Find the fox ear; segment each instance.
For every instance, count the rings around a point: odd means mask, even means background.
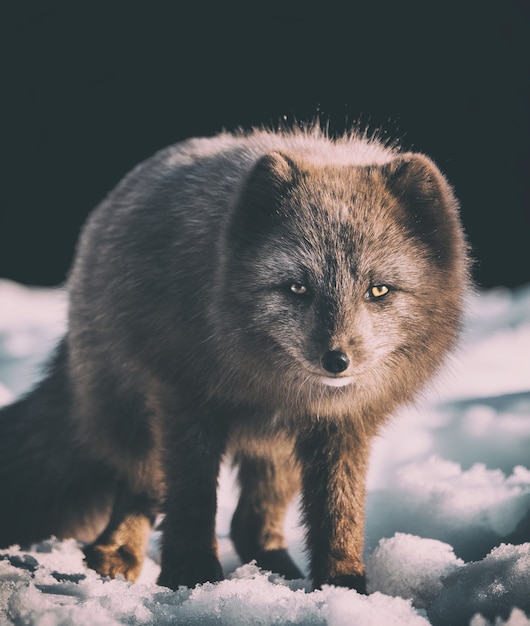
[[[274,184],[279,183],[291,182],[293,175],[297,168],[292,158],[280,151],[273,151],[266,154],[258,160],[253,169],[250,176],[250,182],[254,179],[260,180],[263,178]]]
[[[409,232],[430,245],[429,249],[434,252],[435,257],[440,265],[447,265],[458,251],[458,247],[462,247],[458,212],[458,203],[451,187],[436,165],[425,155],[414,153],[405,153],[382,167],[388,186],[398,201],[400,218]]]
[[[415,153],[404,153],[385,166],[387,178],[389,185],[398,197],[414,204],[419,204],[430,206],[440,203],[456,206],[456,201],[451,188],[438,168],[426,155]]]
[[[262,156],[256,163],[243,183],[236,205],[233,220],[232,229],[236,228],[239,233],[266,232],[269,226],[275,223],[281,214],[282,201],[300,176],[300,172],[293,160],[287,155],[281,152],[273,151]]]
[[[292,186],[297,176],[298,170],[294,162],[290,157],[283,153],[278,151],[274,151],[266,154],[257,161],[244,184],[243,194],[242,195],[251,200],[252,204],[261,203],[265,205],[269,204],[271,200],[276,201],[283,197],[288,189]]]

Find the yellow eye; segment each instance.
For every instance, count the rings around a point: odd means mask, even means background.
[[[374,298],[375,299],[380,298],[387,295],[389,293],[390,289],[385,285],[376,285],[371,287],[369,291],[370,297]]]
[[[291,283],[290,288],[291,292],[297,295],[303,295],[307,294],[308,290],[308,288],[304,285],[300,283]]]

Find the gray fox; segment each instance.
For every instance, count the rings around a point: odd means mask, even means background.
[[[317,126],[291,130],[258,130],[185,141],[162,151],[134,169],[91,214],[81,234],[68,282],[69,325],[40,385],[0,413],[0,546],[34,542],[50,535],[83,539],[87,565],[104,575],[137,579],[154,516],[163,512],[160,584],[173,588],[222,579],[215,532],[216,490],[220,462],[229,456],[238,467],[240,497],[230,533],[239,556],[292,579],[303,575],[289,556],[283,532],[285,508],[299,490],[313,585],[338,584],[365,591],[363,552],[365,478],[372,439],[398,406],[410,401],[437,370],[457,340],[466,293],[470,289],[468,250],[453,190],[433,162],[422,154],[405,152],[354,132],[333,139]]]

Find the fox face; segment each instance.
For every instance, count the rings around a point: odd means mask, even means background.
[[[221,287],[226,344],[239,354],[251,389],[254,379],[273,381],[296,403],[340,404],[353,393],[373,398],[378,385],[394,398],[407,401],[410,387],[431,376],[441,357],[455,339],[462,294],[455,272],[465,253],[456,215],[456,203],[447,184],[429,160],[416,155],[378,166],[314,166],[275,152],[260,159],[242,189],[227,235],[230,252],[222,269]],[[258,347],[259,366],[247,359],[245,344]],[[397,380],[407,380],[400,389]]]

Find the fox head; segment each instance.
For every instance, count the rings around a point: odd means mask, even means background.
[[[448,183],[433,162],[423,155],[410,153],[392,155],[386,163],[373,165],[316,163],[296,154],[274,150],[258,160],[239,191],[225,238],[217,297],[222,312],[219,317],[225,349],[229,346],[231,368],[237,363],[248,378],[249,393],[254,387],[283,389],[285,400],[302,408],[318,399],[319,406],[342,406],[351,397],[391,397],[395,403],[410,399],[411,393],[430,377],[456,340],[467,282],[466,245],[458,214],[458,204]]]

